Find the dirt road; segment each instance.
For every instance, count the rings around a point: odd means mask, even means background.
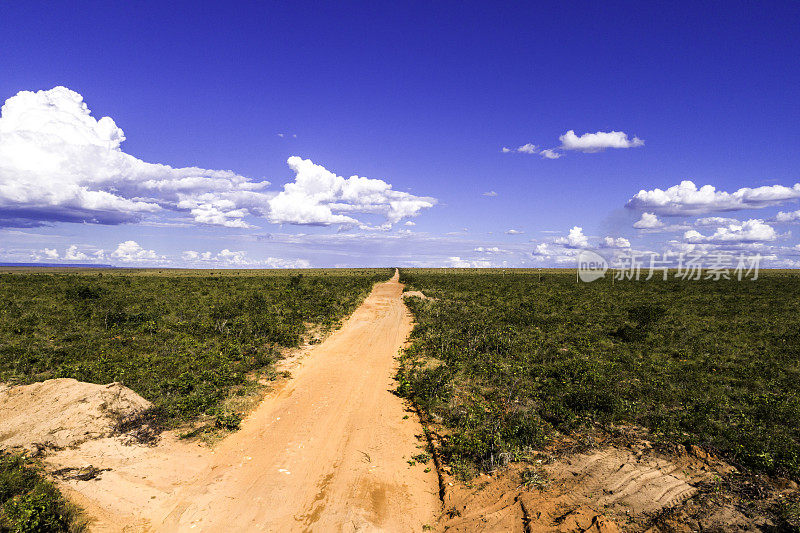
[[[378,286],[340,330],[305,355],[293,370],[294,376],[270,394],[244,422],[242,429],[211,448],[179,439],[168,431],[158,446],[125,446],[115,437],[99,438],[48,453],[47,460],[54,468],[92,466],[102,470],[100,477],[89,481],[59,480],[59,486],[94,519],[90,531],[209,531],[422,531],[425,523],[452,532],[537,531],[618,531],[613,521],[636,528],[668,508],[688,502],[699,485],[735,470],[697,448],[689,454],[665,457],[633,429],[623,446],[610,439],[593,449],[562,455],[543,455],[535,471],[547,490],[527,489],[520,484],[522,473],[531,469],[529,462],[487,475],[471,485],[462,485],[443,471],[445,508],[454,512],[441,514],[437,475],[422,465],[409,466],[406,459],[419,452],[421,427],[413,414],[406,412],[403,402],[392,394],[395,356],[412,328],[411,318],[401,299],[402,286],[395,278]],[[755,523],[728,503],[710,515],[700,506],[686,504],[682,517],[702,515],[712,529],[721,524],[741,524],[740,530],[752,530]]]
[[[411,319],[401,299],[402,288],[396,273],[392,280],[377,286],[341,329],[312,351],[278,395],[263,402],[241,428],[218,446],[208,467],[185,484],[150,518],[153,530],[241,531],[421,531],[423,524],[432,523],[439,508],[437,477],[434,472],[425,473],[422,466],[410,467],[406,459],[418,452],[420,426],[413,417],[403,418],[406,414],[403,402],[391,393],[396,354],[412,328]]]

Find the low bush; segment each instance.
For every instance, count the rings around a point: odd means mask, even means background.
[[[81,530],[76,509],[66,502],[55,487],[45,479],[40,467],[33,461],[23,456],[0,452],[0,531],[19,533],[55,533]]]
[[[152,271],[130,271],[31,273],[0,274],[0,382],[27,383],[63,376],[94,383],[121,382],[155,404],[162,424],[169,428],[200,415],[216,416],[221,403],[233,388],[243,385],[252,371],[267,371],[284,350],[298,345],[310,324],[329,331],[353,310],[376,282],[387,279],[392,273],[387,269],[363,270],[248,272],[246,276],[237,271],[212,276],[201,271],[158,274]],[[223,427],[235,425],[230,418],[224,418]]]
[[[730,462],[761,472],[800,477],[800,316],[795,309],[800,297],[800,276],[763,273],[757,281],[690,281],[670,280],[576,283],[574,273],[507,271],[470,271],[402,270],[401,281],[435,299],[407,298],[417,323],[399,372],[400,392],[415,401],[428,416],[443,423],[449,430],[442,450],[452,464],[485,467],[501,453],[514,453],[544,444],[554,431],[575,432],[590,424],[633,423],[649,428],[655,439],[704,446],[723,454]]]

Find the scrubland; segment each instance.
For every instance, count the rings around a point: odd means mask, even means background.
[[[158,429],[180,427],[189,435],[238,427],[242,413],[236,409],[236,396],[244,396],[275,375],[274,364],[287,351],[306,341],[316,342],[354,310],[376,282],[388,279],[393,271],[374,269],[248,271],[8,269],[0,273],[0,383],[15,385],[66,377],[92,383],[122,382],[155,406],[140,420],[120,420],[123,425],[143,423]],[[29,458],[4,454],[0,466],[0,530],[48,531],[71,522],[71,511]]]
[[[799,480],[800,471],[800,276],[791,272],[762,272],[758,280],[683,281],[679,279],[577,283],[574,271],[429,270],[415,269],[400,271],[408,290],[421,291],[427,298],[405,298],[417,322],[399,372],[400,392],[415,403],[430,421],[442,428],[440,454],[464,479],[553,444],[567,436],[576,441],[599,430],[612,433],[622,426],[641,428],[657,446],[697,446],[746,472]],[[788,516],[798,515],[798,503],[788,502]]]

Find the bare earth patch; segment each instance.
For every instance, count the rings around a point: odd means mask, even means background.
[[[105,385],[90,384],[67,378],[60,378],[22,386],[3,387],[0,391],[0,447],[10,449],[66,448],[75,446],[89,440],[110,436],[120,418],[132,417],[153,406],[149,402],[118,382]]]
[[[403,298],[410,297],[416,297],[420,298],[424,300],[435,300],[435,298],[431,298],[427,296],[422,292],[420,291],[407,291],[402,294]]]
[[[587,449],[555,453],[537,452],[527,464],[513,464],[490,475],[482,474],[467,484],[460,483],[445,472],[442,478],[444,486],[444,511],[438,522],[439,530],[451,532],[498,531],[521,532],[604,532],[631,531],[664,532],[777,530],[767,510],[784,496],[796,496],[797,486],[790,482],[782,484],[773,480],[758,485],[763,490],[773,490],[771,494],[762,495],[761,507],[745,504],[746,499],[729,490],[715,490],[724,480],[739,479],[735,468],[697,447],[676,446],[671,450],[654,450],[647,440],[634,439],[629,442],[605,442]]]

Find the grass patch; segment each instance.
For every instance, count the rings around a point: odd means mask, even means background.
[[[46,479],[39,465],[24,456],[0,452],[0,531],[34,533],[76,532],[84,529],[76,509],[65,501],[56,488]]]
[[[800,296],[800,276],[787,273],[763,273],[758,281],[644,281],[576,283],[574,272],[467,271],[403,270],[400,281],[436,300],[406,299],[417,323],[399,369],[399,391],[448,428],[442,447],[444,459],[454,465],[486,469],[502,453],[514,455],[527,448],[541,447],[556,432],[577,432],[591,424],[634,423],[648,428],[657,440],[698,445],[717,452],[735,464],[760,472],[800,477],[800,317],[795,308]]]
[[[326,271],[234,272],[211,275],[191,272],[165,273],[156,271],[12,273],[0,274],[0,382],[27,383],[65,376],[92,383],[121,382],[155,404],[161,423],[168,428],[204,415],[214,418],[220,427],[231,428],[238,424],[223,404],[231,390],[245,385],[251,372],[268,373],[284,349],[298,346],[310,323],[324,331],[335,328],[357,306],[375,282],[387,279],[392,274],[388,269]]]

